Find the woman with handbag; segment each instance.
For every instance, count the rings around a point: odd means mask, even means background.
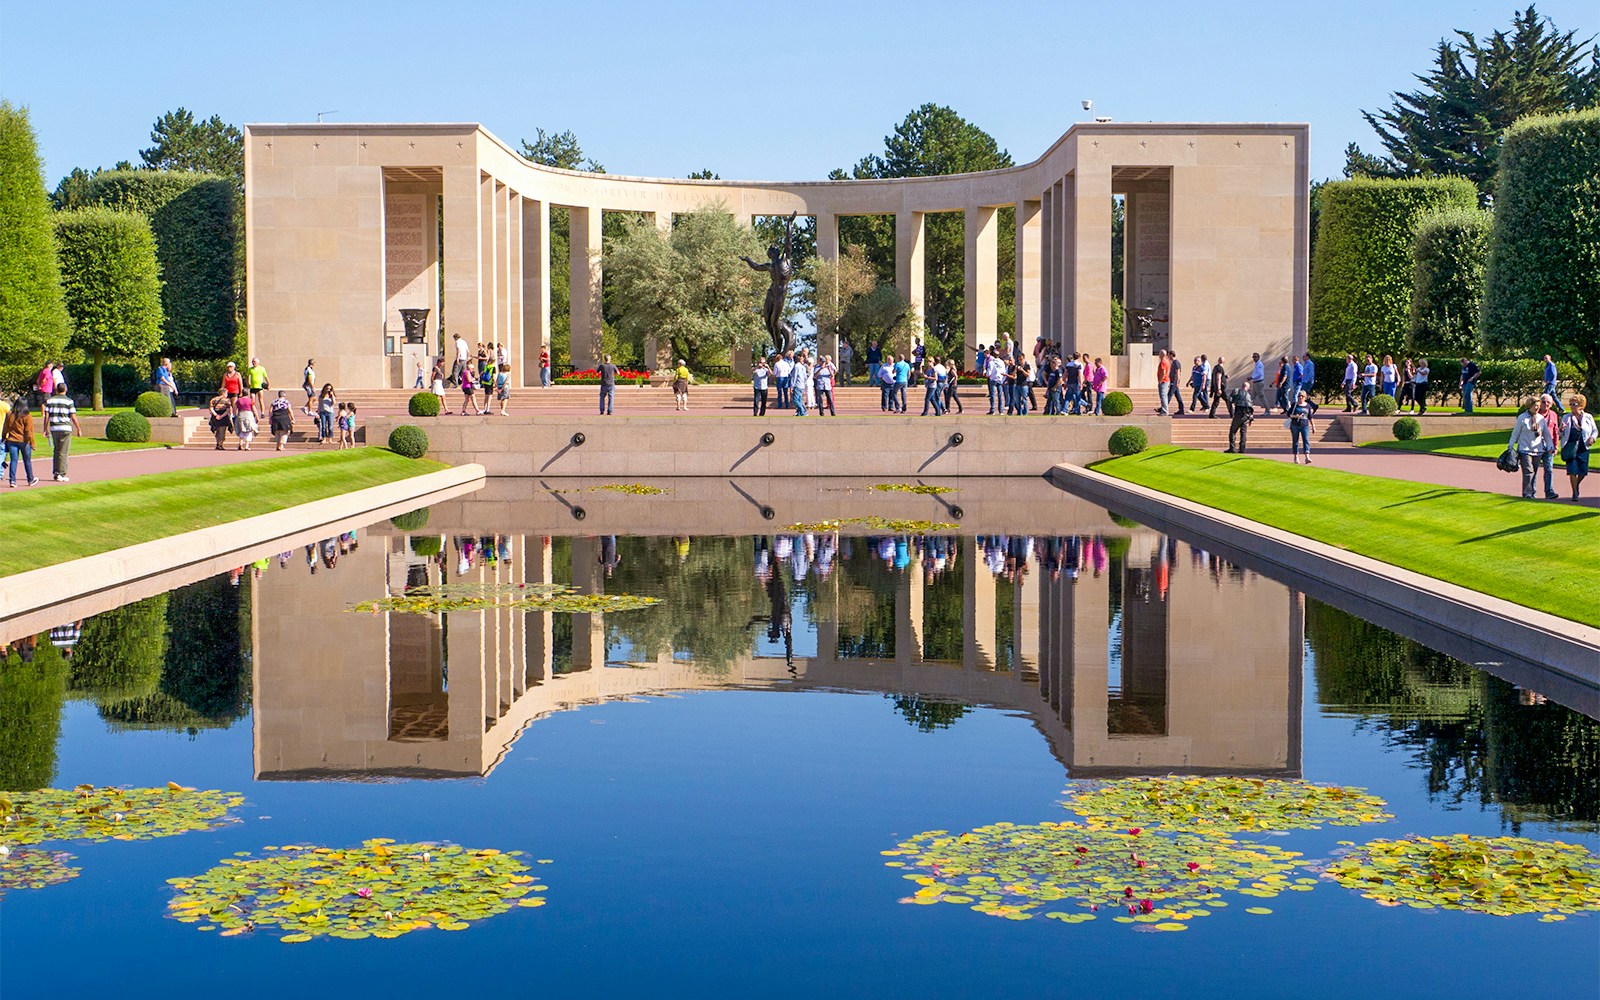
[[[1306,464],[1312,464],[1309,447],[1309,439],[1313,410],[1309,403],[1306,391],[1302,389],[1297,394],[1293,403],[1289,409],[1288,423],[1291,434],[1291,450],[1294,463],[1299,465],[1299,456],[1303,449]]]
[[[209,427],[215,436],[215,450],[224,450],[224,443],[228,432],[232,424],[235,405],[233,400],[225,393],[220,391],[209,401]]]
[[[1561,423],[1561,458],[1565,463],[1571,486],[1573,500],[1578,500],[1581,481],[1586,477],[1588,471],[1589,453],[1596,443],[1598,433],[1594,418],[1586,412],[1586,396],[1574,393],[1569,399],[1568,410]]]

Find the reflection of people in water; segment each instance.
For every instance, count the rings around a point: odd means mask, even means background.
[[[793,632],[792,614],[782,573],[771,573],[767,581],[766,587],[770,608],[769,623],[766,637],[775,643],[781,639],[784,645],[785,661],[791,675],[797,675],[794,659]]]
[[[620,556],[618,551],[617,536],[613,535],[605,535],[601,537],[600,553],[598,560],[603,569],[606,578],[611,578],[615,569],[620,565]]]

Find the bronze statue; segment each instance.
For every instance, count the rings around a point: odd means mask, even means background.
[[[763,308],[764,325],[772,341],[774,351],[781,355],[794,349],[796,341],[794,331],[784,318],[788,282],[792,274],[791,258],[794,224],[797,213],[792,212],[786,223],[784,242],[781,249],[776,243],[768,247],[768,263],[760,263],[747,256],[740,256],[752,269],[770,273],[770,282]]]

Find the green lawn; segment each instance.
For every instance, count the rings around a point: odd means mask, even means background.
[[[107,452],[172,447],[160,442],[144,442],[140,443],[114,442],[104,439],[73,435],[70,451],[70,457]],[[39,434],[37,438],[34,456],[35,460],[42,458],[47,462],[53,455],[53,441],[48,434]]]
[[[288,456],[227,466],[185,470],[90,483],[53,485],[48,488],[0,490],[0,536],[14,541],[0,548],[0,576],[269,512],[442,469],[447,466],[427,460],[410,460],[381,448],[359,448],[354,450]]]
[[[1162,446],[1136,455],[1095,462],[1098,472],[1234,514],[1568,619],[1600,627],[1600,573],[1594,572],[1595,553],[1600,550],[1600,511],[1557,503],[1524,501],[1520,498],[1203,451]]]
[[[1509,429],[1423,437],[1408,441],[1392,440],[1366,443],[1361,447],[1448,455],[1493,461],[1506,449],[1510,434]]]

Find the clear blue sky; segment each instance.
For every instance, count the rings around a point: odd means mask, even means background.
[[[330,121],[478,121],[512,145],[538,127],[576,132],[586,152],[617,173],[675,176],[706,166],[727,178],[809,179],[882,148],[882,138],[908,111],[927,100],[946,104],[991,133],[1021,163],[1033,159],[1082,115],[1081,98],[1120,121],[1308,121],[1312,126],[1312,177],[1338,175],[1346,141],[1379,146],[1358,111],[1378,108],[1428,66],[1435,41],[1459,27],[1485,34],[1508,25],[1516,0],[1489,6],[1423,0],[1311,4],[1135,0],[1127,3],[818,0],[795,4],[506,0],[231,3],[149,2],[143,4],[11,1],[0,18],[0,94],[31,109],[50,186],[73,167],[137,159],[157,115],[179,106],[236,123],[310,121],[322,110]],[[1600,29],[1594,0],[1544,0],[1539,11],[1584,37]]]

